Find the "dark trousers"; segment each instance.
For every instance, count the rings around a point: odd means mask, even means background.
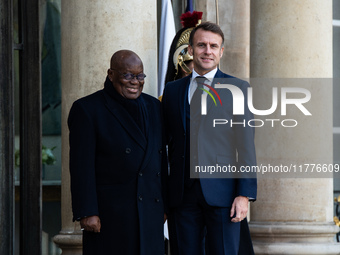
[[[169,215],[169,225],[170,243],[171,255],[205,255],[205,246],[209,250],[209,254],[218,255],[237,255],[238,253],[240,241],[240,223],[232,223],[230,216],[230,208],[218,207],[213,207],[208,205],[204,198],[199,180],[195,180],[190,188],[186,187],[184,193],[183,201],[181,205],[175,208],[172,208]]]

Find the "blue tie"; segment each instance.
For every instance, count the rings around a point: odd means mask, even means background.
[[[207,79],[203,76],[198,76],[195,78],[197,83],[197,87],[193,95],[190,103],[191,115],[191,119],[197,118],[200,112],[201,106],[201,96],[203,93],[203,86],[205,82]]]

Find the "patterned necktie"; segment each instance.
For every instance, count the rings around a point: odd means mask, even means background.
[[[197,87],[193,95],[190,103],[191,117],[194,118],[200,113],[201,105],[201,96],[203,93],[203,86],[207,79],[203,76],[197,76],[195,79],[197,83]]]

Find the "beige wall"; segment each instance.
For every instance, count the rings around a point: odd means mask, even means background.
[[[300,124],[294,129],[280,128],[260,128],[256,130],[256,145],[258,164],[270,165],[288,165],[292,164],[301,165],[312,163],[321,163],[332,164],[333,160],[332,131],[332,87],[330,81],[332,74],[332,0],[257,0],[251,2],[250,69],[250,77],[260,78],[281,78],[278,88],[292,86],[289,79],[293,78],[325,78],[318,80],[302,83],[300,79],[299,87],[309,89],[313,99],[308,103],[308,108],[312,113],[312,118],[305,117],[299,110],[291,111],[287,117],[297,119]],[[252,205],[250,226],[256,254],[339,254],[340,248],[334,241],[334,235],[338,230],[333,221],[333,178],[295,178],[292,174],[291,178],[259,179],[258,184],[258,200]],[[278,80],[271,86],[263,87],[261,83],[253,84],[254,90],[258,90],[257,103],[267,105],[271,105],[271,97],[270,92],[273,86],[278,85]],[[274,117],[279,119],[286,118],[278,112]]]
[[[104,83],[112,54],[120,49],[127,49],[137,52],[144,64],[144,71],[147,76],[143,91],[157,97],[157,11],[155,2],[151,0],[137,1],[128,0],[122,1],[98,0],[74,0],[70,1],[62,0],[62,91],[62,229],[60,235],[56,236],[54,240],[63,250],[63,255],[72,254],[81,254],[81,232],[78,224],[72,222],[71,200],[68,161],[68,131],[66,121],[70,107],[75,100],[103,88]]]
[[[249,60],[250,20],[250,0],[241,0],[219,1],[218,8],[218,13],[216,10],[216,0],[198,0],[196,3],[196,11],[203,11],[203,16],[202,21],[218,22],[225,36],[225,47],[224,54],[221,60],[220,67],[221,70],[231,75],[241,78],[249,78]]]

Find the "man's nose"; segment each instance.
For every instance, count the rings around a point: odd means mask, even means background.
[[[205,53],[207,54],[211,54],[212,50],[211,52],[211,47],[208,45],[205,49]]]
[[[137,78],[137,76],[134,76],[131,80],[130,82],[134,84],[140,83],[139,82]]]

